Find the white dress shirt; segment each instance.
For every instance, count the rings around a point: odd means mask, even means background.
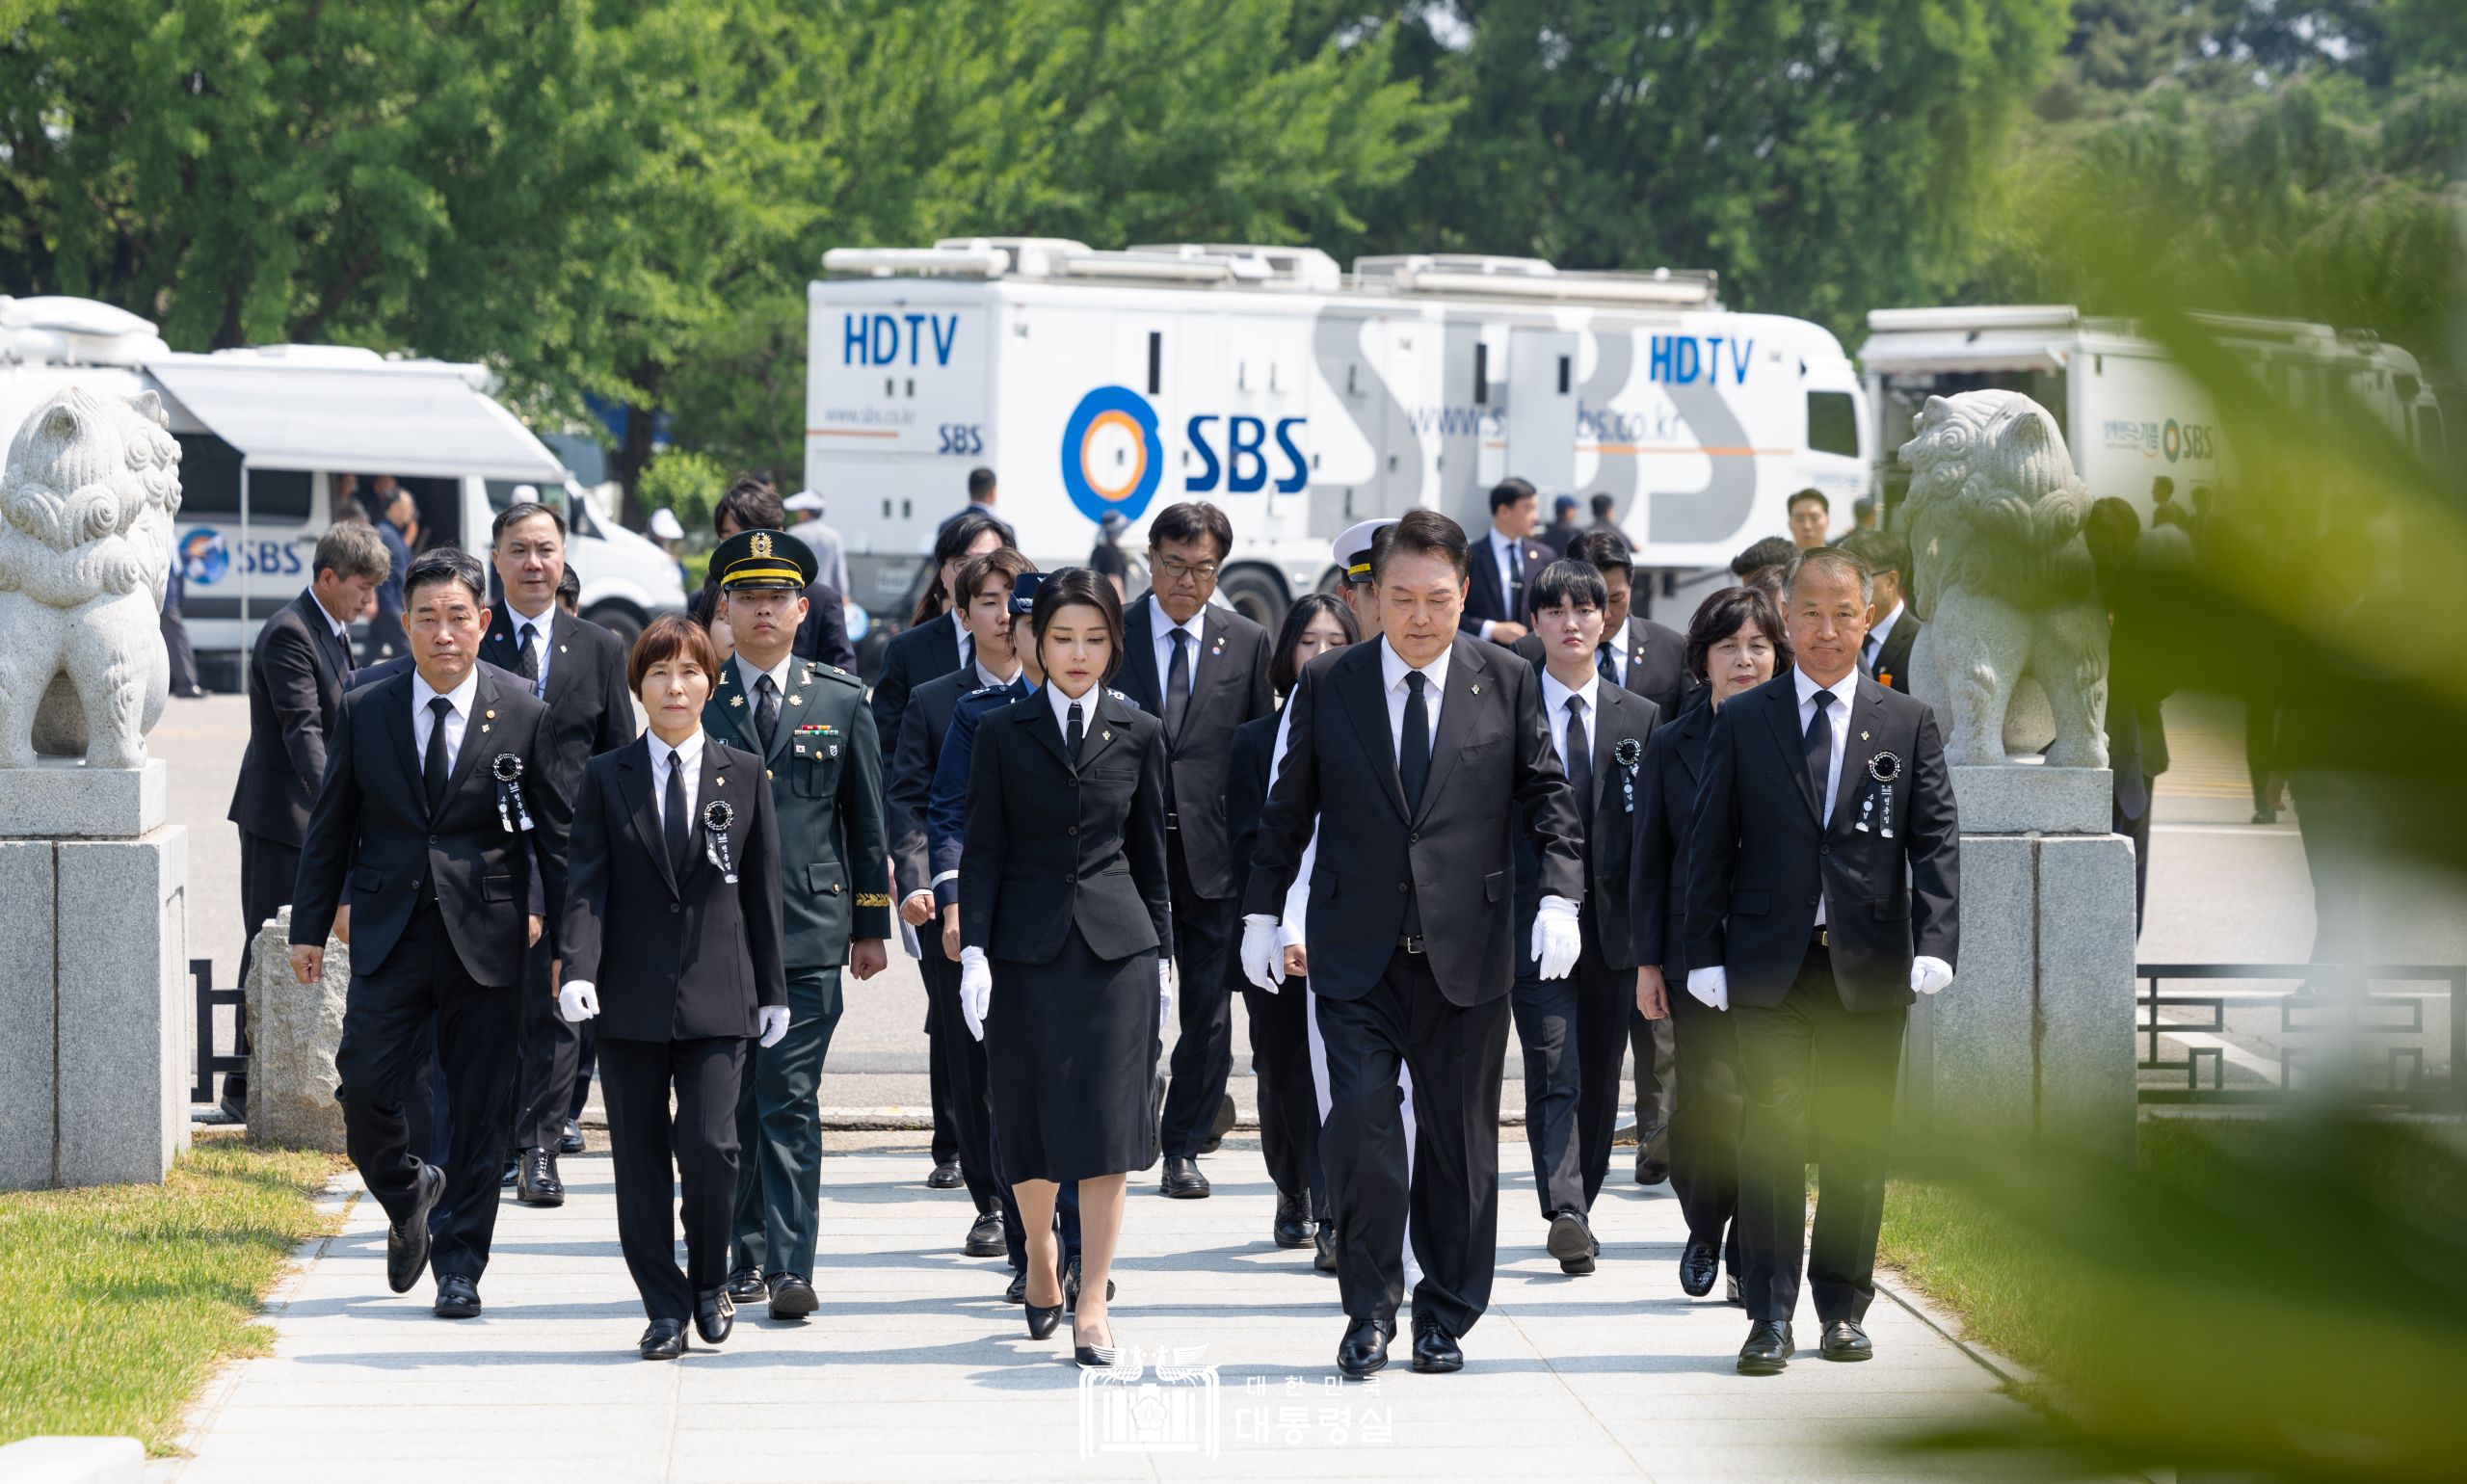
[[[980,658],[974,658],[970,662],[980,687],[998,687],[1008,685],[1020,676],[1021,668],[1016,660],[1009,675],[998,675],[987,669]]]
[[[1147,599],[1151,612],[1152,640],[1161,714],[1162,700],[1167,694],[1175,634],[1187,635],[1186,673],[1186,698],[1196,693],[1201,642],[1206,611],[1205,606],[1184,623],[1175,624],[1153,593]]]
[[[700,765],[704,748],[704,734],[699,727],[689,737],[673,749],[654,733],[644,733],[652,758],[652,796],[655,813],[665,829],[665,803],[668,776],[672,768],[681,765],[683,771],[681,782],[690,832],[699,790]]]
[[[1862,669],[1872,677],[1876,658],[1880,656],[1891,631],[1904,611],[1904,604],[1897,600],[1893,609],[1872,627],[1863,647],[1861,658]]]
[[[1600,725],[1598,706],[1599,675],[1589,674],[1581,689],[1571,690],[1546,670],[1541,673],[1544,704],[1553,741],[1564,769],[1569,766],[1568,715],[1567,703],[1571,695],[1579,699],[1585,725],[1589,749],[1598,744]],[[1592,800],[1578,800],[1578,812],[1580,818],[1590,816]]]
[[[1794,668],[1792,673],[1798,700],[1797,714],[1802,740],[1815,716],[1817,696],[1827,693],[1835,697],[1830,717],[1831,744],[1820,823],[1829,826],[1839,793],[1850,717],[1858,677],[1855,671],[1829,687],[1820,685],[1803,671]],[[1820,898],[1816,922],[1821,927],[1827,920],[1825,903]]]
[[[1401,746],[1402,729],[1408,695],[1406,676],[1412,671],[1384,635],[1380,641],[1380,654],[1392,745],[1392,760]],[[1438,657],[1419,671],[1428,678],[1423,690],[1430,738],[1435,745],[1446,683],[1452,657],[1452,645],[1442,649]]]
[[[1627,626],[1624,621],[1619,630],[1605,633],[1602,646],[1610,651],[1613,673],[1610,677],[1615,684],[1626,687],[1631,655]],[[1592,705],[1588,700],[1588,710]]]
[[[507,615],[515,644],[517,665],[511,668],[518,670],[519,655],[525,647],[523,628],[527,624],[536,629],[537,676],[533,683],[535,696],[544,696],[554,649],[553,638],[554,623],[560,610],[553,598],[544,614],[527,617],[514,607],[509,596]]]
[[[324,604],[322,600],[315,598],[312,593],[312,600],[337,639],[342,641],[347,650],[349,647],[348,638],[348,624],[346,621],[336,618]]]
[[[784,702],[788,693],[788,674],[795,660],[793,652],[783,657],[778,665],[768,670],[757,669],[739,649],[730,661],[737,666],[739,681],[752,706],[759,703],[759,693],[756,681],[766,674],[770,677],[781,701]],[[654,749],[662,745],[653,737]]]
[[[964,663],[973,658],[973,640],[966,625],[961,605],[955,605],[949,612],[949,618],[956,634],[957,650]]]
[[[446,763],[449,774],[453,771],[465,734],[476,691],[478,673],[476,663],[452,692],[443,693],[453,707],[444,718]],[[431,702],[439,695],[414,669],[412,692],[412,720],[414,730],[414,757],[423,767],[430,733],[437,721],[430,708]]]

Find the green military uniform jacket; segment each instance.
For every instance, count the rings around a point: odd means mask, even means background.
[[[740,664],[732,657],[724,663],[703,716],[708,733],[763,757],[776,804],[783,888],[784,964],[790,970],[845,966],[852,939],[888,939],[891,931],[881,746],[859,676],[828,664],[791,655],[772,747],[763,749],[756,720],[756,699],[744,686]]]

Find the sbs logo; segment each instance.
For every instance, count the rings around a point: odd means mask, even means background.
[[[1144,512],[1161,482],[1164,460],[1156,414],[1146,399],[1125,387],[1109,384],[1090,391],[1076,406],[1064,430],[1060,458],[1063,483],[1074,505],[1093,520],[1112,511],[1134,522]]]

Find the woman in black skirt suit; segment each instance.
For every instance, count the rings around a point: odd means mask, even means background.
[[[1681,1258],[1681,1285],[1689,1296],[1706,1296],[1721,1267],[1729,1268],[1728,1301],[1738,1302],[1738,1147],[1743,1116],[1737,1036],[1733,1018],[1669,987],[1686,982],[1684,926],[1686,875],[1685,847],[1714,711],[1732,696],[1763,683],[1791,664],[1791,648],[1776,606],[1761,590],[1741,586],[1713,593],[1697,610],[1685,637],[1684,665],[1701,684],[1678,718],[1655,729],[1643,758],[1632,846],[1631,922],[1635,939],[1638,1011],[1649,1020],[1673,1015],[1675,1092],[1671,1123],[1671,1180],[1690,1231]]]
[[[983,720],[975,742],[959,879],[963,1015],[985,1041],[989,1090],[1004,1178],[1012,1182],[1027,1238],[1027,1325],[1032,1338],[1051,1335],[1065,1303],[1052,1223],[1059,1184],[1077,1183],[1082,1226],[1082,1283],[1074,1320],[1074,1354],[1082,1365],[1112,1365],[1114,1350],[1106,1299],[1128,1172],[1151,1167],[1160,1155],[1154,1063],[1170,925],[1164,834],[1164,755],[1160,723],[1106,692],[1122,651],[1121,605],[1108,581],[1082,568],[1056,572],[1038,589],[1030,616],[1031,641],[1045,677],[1043,687]]]
[[[1258,1078],[1261,1153],[1280,1195],[1271,1237],[1282,1248],[1316,1247],[1327,1257],[1322,1268],[1334,1271],[1334,1251],[1324,1177],[1318,1155],[1319,1120],[1308,1042],[1307,989],[1300,970],[1308,965],[1302,948],[1287,949],[1287,981],[1273,994],[1252,986],[1236,961],[1229,960],[1226,973],[1245,1002]],[[1226,798],[1235,898],[1243,892],[1271,778],[1271,755],[1280,716],[1272,712],[1235,728],[1229,751]],[[1360,632],[1350,608],[1333,594],[1313,593],[1299,598],[1287,613],[1270,658],[1269,678],[1280,704],[1288,697],[1303,667],[1320,654],[1357,641]]]
[[[737,1179],[736,1110],[748,1039],[774,1046],[789,1027],[783,951],[783,898],[774,806],[762,760],[703,732],[699,720],[719,663],[706,631],[681,615],[654,620],[632,649],[628,679],[650,715],[650,731],[630,744],[590,759],[577,791],[568,892],[561,919],[562,1012],[570,1022],[598,1017],[597,1060],[609,1126],[621,1246],[650,1323],[637,1346],[643,1360],[676,1359],[685,1348],[688,1313],[706,1343],[720,1344],[732,1329],[733,1307],[725,1288]],[[680,1186],[688,1267],[677,1270],[672,1208]]]

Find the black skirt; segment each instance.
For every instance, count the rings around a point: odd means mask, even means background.
[[[1158,1111],[1154,1101],[1155,1043],[1159,1030],[1157,958],[1154,950],[1112,961],[1097,959],[1074,924],[1053,961],[1040,966],[991,958],[993,986],[984,1040],[990,1100],[1003,1180],[1071,1181],[1148,1169],[1160,1157]]]

